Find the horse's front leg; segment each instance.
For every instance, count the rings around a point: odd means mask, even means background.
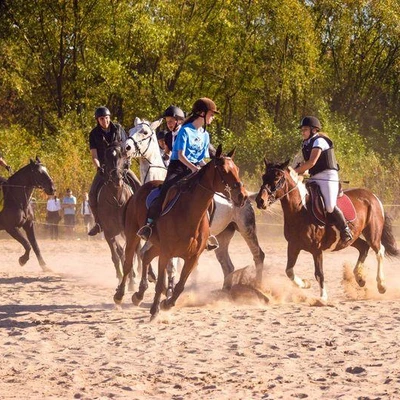
[[[166,267],[168,263],[170,258],[164,255],[160,255],[158,265],[158,275],[156,284],[154,300],[150,311],[151,315],[151,321],[158,315],[160,308],[161,295],[165,292],[165,277]]]
[[[34,226],[33,221],[29,220],[22,226],[25,231],[29,242],[36,256],[40,266],[41,266],[43,271],[51,271],[46,265],[46,264],[41,254],[36,238],[34,230]],[[28,253],[28,257],[25,262],[29,259],[29,251]]]
[[[167,273],[168,279],[167,286],[166,297],[169,298],[172,296],[174,289],[174,283],[175,277],[177,273],[178,265],[179,258],[175,257],[175,258],[170,259],[167,265]]]
[[[132,270],[133,266],[133,259],[136,252],[137,247],[140,241],[140,240],[135,233],[130,241],[128,237],[127,238],[125,252],[125,258],[123,266],[123,276],[121,281],[116,290],[114,297],[114,302],[118,305],[122,304],[122,300],[125,293],[125,288],[126,282]]]
[[[174,306],[176,302],[180,295],[183,291],[187,280],[193,270],[197,265],[200,254],[192,257],[188,259],[186,259],[182,270],[180,276],[180,278],[174,289],[173,296],[163,301],[162,306],[163,310],[167,310]]]
[[[115,270],[119,285],[121,283],[123,274],[122,273],[120,266],[120,256],[118,253],[118,244],[115,236],[110,236],[106,233],[104,233],[104,236],[110,249],[111,253],[111,258],[114,265]]]
[[[223,272],[224,278],[223,289],[228,290],[230,289],[229,285],[226,280],[227,276],[231,274],[235,269],[231,259],[228,251],[230,242],[235,233],[235,229],[233,224],[229,224],[223,231],[216,235],[219,245],[219,247],[215,250],[215,254],[219,263],[220,263]]]
[[[141,260],[141,280],[139,286],[139,290],[132,295],[132,304],[139,305],[143,299],[145,291],[148,289],[148,270],[150,262],[158,255],[158,248],[153,246],[151,247],[147,247],[144,253],[140,252],[140,256]]]
[[[29,255],[31,250],[31,246],[28,241],[22,234],[19,228],[15,227],[14,228],[5,230],[8,232],[6,233],[8,233],[24,247],[25,252],[19,259],[19,265],[24,266],[29,259]]]
[[[318,251],[314,253],[313,254],[315,273],[315,277],[320,287],[320,299],[324,302],[328,301],[328,297],[324,282],[323,265],[323,256],[322,251]]]
[[[303,288],[310,288],[311,286],[310,282],[308,280],[304,280],[298,276],[294,273],[294,267],[300,252],[300,249],[296,246],[291,245],[289,241],[287,251],[287,257],[286,274],[298,287]]]

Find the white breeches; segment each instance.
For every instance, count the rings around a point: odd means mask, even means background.
[[[339,190],[339,178],[337,170],[326,170],[317,174],[310,178],[310,181],[315,181],[320,188],[325,204],[326,211],[329,213],[333,212],[335,205],[336,207],[337,198]]]

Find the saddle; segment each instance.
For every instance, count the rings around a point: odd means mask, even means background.
[[[163,202],[162,209],[160,216],[167,214],[174,206],[178,200],[180,196],[185,190],[183,190],[183,185],[178,183],[172,186],[168,191]],[[146,208],[149,209],[152,203],[159,197],[161,192],[160,187],[156,187],[148,195],[146,199]],[[212,202],[207,212],[208,214],[209,223],[210,226],[215,213],[215,208],[216,210],[214,199]]]
[[[307,182],[306,187],[308,191],[309,195],[309,200],[307,205],[312,214],[319,224],[324,225],[328,223],[332,223],[325,209],[324,201],[319,187],[317,183],[313,182]],[[345,218],[348,222],[353,222],[356,218],[356,212],[353,204],[351,200],[343,191],[340,186],[337,201],[337,207],[342,211]]]

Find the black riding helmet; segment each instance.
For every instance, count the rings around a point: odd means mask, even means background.
[[[164,112],[162,116],[162,118],[168,117],[172,117],[178,119],[183,120],[185,119],[185,115],[183,111],[179,107],[172,105],[170,105]]]
[[[101,107],[96,108],[95,113],[95,119],[96,119],[100,118],[98,117],[111,116],[111,114],[108,108],[104,106],[99,106]]]
[[[312,128],[317,128],[319,131],[322,127],[321,128],[321,124],[317,117],[311,116],[307,116],[302,119],[300,124],[298,128],[300,129],[300,128],[304,126],[308,126]]]

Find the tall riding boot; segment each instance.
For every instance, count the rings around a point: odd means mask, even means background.
[[[92,227],[88,233],[89,236],[94,236],[101,232],[102,230],[102,228],[99,222],[98,218],[97,209],[97,204],[96,206],[90,205],[90,208],[95,221],[95,225]]]
[[[345,242],[352,240],[353,238],[352,232],[348,226],[344,216],[341,210],[336,206],[335,205],[333,212],[331,213],[333,217],[335,224],[335,226],[339,229],[340,233],[341,240]]]

